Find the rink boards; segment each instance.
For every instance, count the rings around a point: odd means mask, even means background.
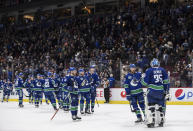
[[[169,105],[193,105],[193,88],[171,88],[170,91],[171,96],[171,100],[168,102],[166,103]],[[111,102],[109,103],[116,104],[128,104],[130,103],[126,100],[126,96],[125,89],[123,88],[113,88],[112,90],[111,88],[110,98]],[[97,94],[97,100],[105,101],[104,100],[104,92],[103,90],[105,89],[98,89]],[[145,93],[146,90],[147,89],[143,89]]]
[[[168,105],[193,105],[193,88],[171,88],[170,91],[171,97],[171,101],[167,102]],[[112,88],[110,92],[110,103],[113,104],[126,104],[130,103],[126,100],[126,94],[124,88]],[[98,88],[97,91],[97,98],[96,98],[99,103],[104,103],[104,89],[102,88]],[[14,90],[10,97],[9,101],[18,101],[18,96],[16,92]],[[28,102],[28,97],[25,97],[29,94],[28,93],[24,88],[24,102]],[[0,91],[0,99],[2,99],[3,95],[2,91]],[[43,96],[43,101],[45,101],[44,98]],[[146,90],[145,88],[144,91]]]

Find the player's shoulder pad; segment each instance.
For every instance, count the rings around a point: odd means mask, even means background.
[[[147,73],[153,71],[153,68],[149,67],[151,68],[146,69],[145,73],[146,72]]]

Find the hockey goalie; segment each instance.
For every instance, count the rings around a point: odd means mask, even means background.
[[[143,86],[147,87],[146,98],[145,102],[146,107],[145,111],[146,117],[145,125],[146,124],[148,128],[152,128],[156,126],[163,127],[164,125],[165,119],[165,115],[166,99],[167,101],[170,97],[169,90],[169,80],[168,75],[165,69],[161,68],[158,59],[153,59],[150,64],[151,66],[150,68],[146,70],[145,74],[142,79],[142,82]]]

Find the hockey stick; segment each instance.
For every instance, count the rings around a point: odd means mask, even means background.
[[[27,96],[23,91],[24,96],[27,97],[31,97],[29,95]]]
[[[53,119],[59,110],[61,108],[58,108],[55,112],[53,116],[52,115],[51,120],[53,120]],[[67,93],[69,94],[65,97],[64,102],[70,95],[70,93]]]
[[[144,123],[146,124],[147,123],[147,119],[148,109],[148,104],[147,93],[148,93],[147,90],[144,94],[144,99],[145,97],[144,101],[145,99],[145,112]]]
[[[30,96],[25,94],[24,91],[22,91],[25,97],[30,97]],[[24,89],[27,91],[27,89],[25,87]]]
[[[61,108],[58,108],[55,112],[53,116],[52,115],[51,120],[53,120],[53,119],[59,110]]]
[[[129,103],[131,111],[131,112],[135,112],[135,110],[131,104],[131,101],[129,101],[130,105]]]
[[[22,89],[23,96],[24,95],[26,97],[31,97],[27,95],[23,92],[23,91]],[[19,96],[18,90],[13,91],[17,93],[15,94],[18,94]]]
[[[165,94],[164,103],[164,109],[165,107],[164,112],[164,116],[166,112],[166,102],[171,100],[171,98],[169,88],[170,88],[168,84],[168,94]],[[170,82],[170,71],[168,71],[168,78]]]
[[[99,104],[97,98],[95,98],[96,99],[96,103],[97,103],[99,109]]]

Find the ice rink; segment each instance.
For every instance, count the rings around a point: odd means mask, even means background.
[[[193,106],[178,105],[171,105],[167,106],[166,122],[165,127],[152,129],[147,128],[145,125],[141,124],[136,125],[134,122],[136,119],[135,114],[132,114],[130,111],[129,105],[125,104],[100,104],[100,107],[95,106],[95,113],[89,116],[81,116],[83,121],[73,122],[70,113],[64,113],[63,110],[59,110],[59,111],[55,118],[51,122],[50,119],[52,115],[53,115],[54,111],[50,105],[45,105],[45,103],[39,108],[34,108],[34,106],[24,102],[25,107],[19,109],[16,102],[11,102],[7,103],[0,103],[0,131],[144,131],[148,130],[171,131],[176,131],[180,130],[186,131],[184,130],[191,131],[193,128]]]

